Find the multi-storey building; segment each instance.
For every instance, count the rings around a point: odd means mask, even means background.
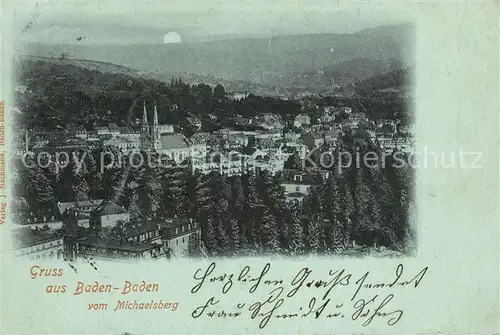
[[[329,171],[321,170],[294,170],[286,169],[280,172],[281,184],[287,197],[287,201],[297,203],[301,203],[304,198],[308,193],[310,188],[314,185],[317,185],[325,181],[329,175]]]
[[[64,256],[64,248],[63,237],[49,231],[35,230],[29,227],[13,228],[12,231],[13,252],[15,256],[25,257],[30,260],[51,259],[62,259]]]
[[[319,147],[323,145],[326,145],[331,147],[335,146],[340,135],[339,131],[335,129],[331,130],[325,131],[316,131],[307,133],[303,137],[303,141],[311,151],[312,150]]]

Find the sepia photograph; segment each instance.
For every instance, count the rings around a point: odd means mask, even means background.
[[[175,5],[154,3],[136,3],[132,12],[109,2],[92,11],[82,3],[78,13],[70,9],[78,4],[51,6],[42,2],[15,14],[17,18],[12,93],[13,148],[9,165],[12,177],[12,242],[14,255],[32,260],[88,261],[105,260],[131,262],[189,257],[200,258],[258,256],[400,257],[415,255],[418,248],[417,206],[415,196],[415,64],[416,24],[404,17],[392,17],[373,4],[328,13],[318,5],[307,11],[282,12],[283,5],[260,11],[258,6]]]

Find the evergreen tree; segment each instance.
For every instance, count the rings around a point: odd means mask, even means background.
[[[86,180],[84,176],[80,175],[77,175],[75,179],[76,179],[75,183],[73,186],[74,201],[78,202],[81,201],[88,200],[88,195],[90,190]]]
[[[235,221],[238,225],[238,247],[244,250],[249,248],[248,236],[248,232],[245,225],[245,196],[242,184],[240,177],[235,177],[232,184],[232,211],[231,209],[233,219],[232,224],[233,227]]]
[[[130,218],[132,222],[141,222],[144,220],[144,216],[143,207],[140,202],[139,195],[136,190],[133,190],[132,196],[130,200],[130,204],[129,205],[128,210],[130,214]]]
[[[331,226],[330,232],[331,244],[329,247],[329,251],[333,253],[339,253],[345,249],[346,243],[345,236],[342,232],[342,228],[339,222],[340,221],[335,220],[333,224]]]
[[[358,216],[362,216],[366,215],[370,205],[371,199],[371,195],[370,190],[367,184],[364,176],[364,172],[362,166],[356,170],[356,177],[354,193],[354,198],[355,202],[356,212]]]
[[[304,252],[304,233],[303,228],[299,219],[297,216],[296,210],[290,213],[288,218],[289,230],[288,228],[289,236],[289,250],[292,255],[296,255],[300,254]]]
[[[86,177],[89,188],[90,189],[89,194],[90,197],[95,198],[101,197],[102,193],[102,176],[98,168],[97,163],[95,159],[96,152],[89,152],[87,156],[85,157],[85,161],[87,169]]]
[[[214,226],[213,220],[209,218],[207,222],[206,223],[205,229],[202,229],[202,239],[206,247],[208,252],[213,255],[217,254],[218,246],[217,244],[216,233]]]
[[[260,242],[262,217],[263,213],[264,205],[257,191],[257,184],[256,177],[254,173],[250,173],[248,176],[248,182],[246,196],[246,207],[245,211],[246,215],[245,226],[246,229],[249,233],[248,238],[254,250],[260,250],[262,246]]]
[[[72,164],[73,182],[72,188],[73,194],[73,200],[77,202],[79,201],[83,201],[88,199],[88,195],[90,190],[88,185],[84,171],[86,170],[85,165],[82,161],[80,164]]]
[[[232,219],[231,220],[231,228],[230,232],[231,240],[231,247],[232,249],[234,254],[238,254],[238,253],[240,249],[240,236],[239,225],[238,221],[234,218]]]
[[[262,218],[261,235],[261,243],[264,250],[268,252],[275,253],[280,253],[280,247],[278,231],[277,227],[276,218],[269,207],[264,209],[264,214]]]
[[[39,206],[43,207],[52,205],[50,204],[54,199],[54,190],[50,181],[47,177],[44,170],[40,167],[37,167],[35,171],[36,171],[31,182],[31,191],[35,196],[36,201],[37,201]]]
[[[342,216],[340,220],[343,228],[344,241],[344,245],[348,245],[351,241],[351,237],[354,228],[352,220],[355,209],[352,192],[350,186],[346,183],[344,183],[341,188],[340,192],[340,196],[342,200],[341,203],[341,208]]]
[[[223,255],[228,255],[230,248],[230,242],[226,232],[224,220],[219,216],[218,216],[212,221],[213,223],[214,229],[216,236],[215,235],[216,241],[216,250],[218,254]]]
[[[315,218],[310,220],[309,223],[307,239],[309,244],[309,251],[314,254],[322,253],[325,250],[323,249],[324,243],[324,232],[322,223],[319,222],[319,219]]]
[[[163,194],[162,185],[159,176],[158,168],[152,167],[148,165],[145,168],[143,178],[144,187],[140,187],[138,190],[139,198],[144,205],[145,209],[144,214],[146,218],[154,218],[158,216],[160,208],[160,204]]]

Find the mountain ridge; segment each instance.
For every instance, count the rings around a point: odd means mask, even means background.
[[[89,59],[116,64],[135,69],[153,72],[159,75],[170,72],[183,72],[216,77],[228,80],[244,80],[265,85],[274,84],[279,85],[288,81],[291,75],[312,69],[318,69],[354,58],[375,58],[383,60],[394,59],[410,63],[413,53],[413,43],[411,33],[413,29],[411,25],[397,25],[393,26],[382,26],[347,34],[322,34],[282,35],[269,38],[251,38],[172,44],[122,45],[109,45],[105,46],[72,44],[60,45],[31,44],[27,49],[31,55],[58,57],[63,54],[72,59]]]

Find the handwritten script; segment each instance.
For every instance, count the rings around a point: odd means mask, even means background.
[[[217,268],[216,263],[212,263],[206,268],[197,269],[193,277],[195,283],[191,290],[192,295],[199,295],[205,292],[210,296],[205,303],[195,308],[190,315],[194,318],[234,318],[247,317],[258,322],[259,329],[265,328],[270,322],[301,318],[324,319],[345,319],[360,323],[364,328],[374,322],[382,322],[389,326],[395,326],[404,317],[404,310],[397,305],[397,295],[404,290],[414,290],[421,286],[428,270],[428,266],[413,272],[406,270],[402,264],[397,265],[391,273],[376,274],[368,271],[355,274],[345,269],[313,270],[307,267],[301,269],[289,278],[275,277],[271,275],[271,266],[270,262],[259,268],[243,267],[239,272],[227,273]],[[234,298],[229,296],[236,286],[240,286]],[[230,309],[223,310],[222,305],[234,306]],[[381,282],[376,279],[382,277],[385,281]]]

